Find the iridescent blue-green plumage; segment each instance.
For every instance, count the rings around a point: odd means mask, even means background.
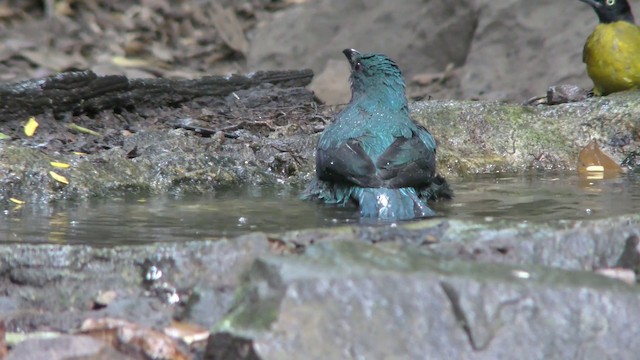
[[[436,197],[436,192],[444,193],[445,197],[450,195],[446,182],[435,174],[436,141],[428,131],[410,119],[403,77],[396,64],[386,56],[379,54],[361,54],[349,48],[345,52],[351,66],[351,101],[336,117],[335,122],[322,133],[316,151],[316,179],[305,192],[305,198],[315,198],[331,204],[345,205],[351,202],[358,203],[362,217],[397,220],[431,216],[436,214],[426,205],[426,200]]]

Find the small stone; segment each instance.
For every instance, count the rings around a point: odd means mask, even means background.
[[[564,84],[562,85],[552,86],[548,88],[547,95],[547,105],[555,105],[565,103],[582,101],[586,99],[589,93],[584,89],[576,85]]]
[[[102,292],[98,294],[94,301],[95,308],[101,308],[106,307],[115,300],[117,296],[116,292],[112,290],[107,290],[109,291]]]

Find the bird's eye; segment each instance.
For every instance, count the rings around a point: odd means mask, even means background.
[[[358,72],[361,71],[362,67],[361,63],[359,62],[357,62],[354,67],[354,70]]]
[[[609,6],[613,6],[614,5],[616,0],[606,0],[606,4]]]

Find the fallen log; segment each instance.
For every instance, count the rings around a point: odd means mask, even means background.
[[[90,113],[106,109],[129,108],[142,105],[149,106],[173,106],[192,99],[205,96],[224,96],[236,91],[253,87],[267,83],[283,87],[305,87],[311,80],[314,72],[308,70],[262,71],[246,75],[216,76],[209,76],[196,79],[130,79],[121,75],[113,75],[99,76],[89,70],[63,73],[42,79],[34,79],[16,83],[0,85],[0,121],[4,121],[38,115],[50,111],[56,114],[70,112],[76,115],[83,113]]]

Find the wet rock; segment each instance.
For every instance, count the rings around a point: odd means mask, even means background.
[[[217,333],[217,334],[210,336],[205,353],[205,358],[208,360],[222,360],[226,359],[243,360],[258,360],[263,359],[257,355],[253,347],[252,341],[245,338],[234,336],[228,333]]]
[[[633,234],[626,239],[624,249],[619,259],[616,264],[616,266],[632,270],[636,272],[640,271],[640,235],[636,234]]]
[[[32,339],[26,340],[15,345],[8,355],[7,360],[68,360],[75,359],[98,360],[121,359],[125,360],[133,358],[119,352],[106,343],[88,336],[74,335],[64,335],[59,337],[48,339]]]
[[[222,317],[242,271],[260,254],[269,252],[268,240],[264,234],[252,234],[230,240],[194,242],[175,244],[158,244],[136,247],[96,248],[82,246],[26,245],[0,246],[0,280],[9,295],[3,301],[6,305],[2,314],[9,331],[29,331],[45,328],[69,331],[77,328],[84,319],[108,316],[133,320],[146,326],[162,327],[170,323],[173,317],[179,315],[189,319],[187,308],[193,310],[193,320],[202,325],[210,326]],[[177,302],[170,304],[162,294],[155,293],[144,280],[145,264],[151,264],[162,271],[161,283],[176,289]],[[94,310],[94,300],[96,295],[115,288],[119,296],[105,308]],[[200,310],[194,289],[204,289],[202,300],[204,304],[220,306],[220,310],[207,312]],[[30,277],[28,282],[12,282],[11,274],[19,274],[28,269]],[[52,281],[44,281],[51,278],[51,274],[56,274]]]
[[[598,139],[604,151],[620,163],[628,153],[640,147],[640,143],[634,135],[640,128],[640,99],[636,90],[603,97],[593,98],[577,103],[535,107],[484,102],[428,101],[414,103],[411,111],[415,120],[425,125],[439,142],[438,155],[439,172],[460,175],[474,173],[511,172],[515,173],[533,169],[558,170],[576,170],[579,151],[594,139]],[[618,141],[622,137],[629,137],[629,141],[623,144]]]
[[[507,358],[517,354],[523,359],[562,358],[587,356],[633,358],[640,349],[634,335],[640,310],[636,305],[639,292],[637,288],[591,273],[571,272],[524,265],[514,266],[455,261],[447,261],[409,249],[343,242],[315,246],[302,257],[265,257],[256,261],[246,277],[246,284],[234,310],[216,330],[253,341],[253,349],[260,358],[292,359],[296,358],[321,359],[405,357],[410,358],[463,358],[486,359]]]

